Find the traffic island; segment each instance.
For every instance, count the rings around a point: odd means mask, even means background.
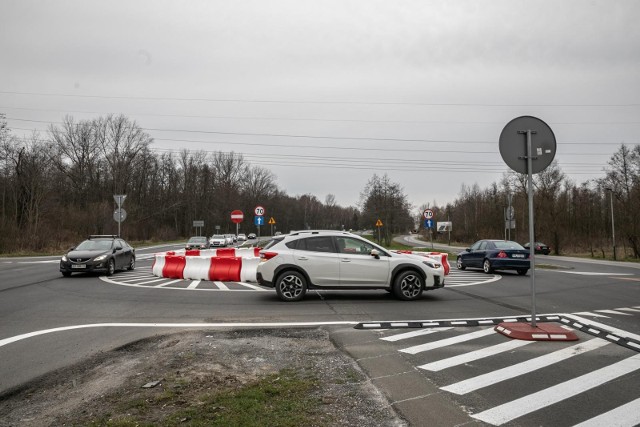
[[[579,339],[575,332],[555,323],[539,323],[534,327],[528,323],[517,323],[500,323],[495,327],[495,331],[513,339],[536,341],[575,341]]]

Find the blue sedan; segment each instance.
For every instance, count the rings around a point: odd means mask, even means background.
[[[463,252],[459,253],[457,257],[457,268],[462,271],[468,267],[482,268],[485,273],[489,274],[494,272],[494,270],[514,270],[520,275],[525,275],[528,271],[530,267],[529,251],[516,242],[503,240],[480,240]]]

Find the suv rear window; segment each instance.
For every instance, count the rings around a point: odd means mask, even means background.
[[[269,249],[271,247],[280,242],[284,239],[284,236],[278,238],[274,238],[267,243],[262,249],[263,250]],[[288,243],[292,243],[294,242],[290,242]],[[289,246],[289,244],[286,245]]]

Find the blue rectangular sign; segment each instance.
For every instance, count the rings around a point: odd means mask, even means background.
[[[260,226],[264,225],[264,217],[262,216],[255,216],[254,219],[254,223],[256,226]]]
[[[424,223],[424,227],[428,229],[431,228],[432,228],[436,225],[435,224],[434,220],[430,219],[425,219]]]

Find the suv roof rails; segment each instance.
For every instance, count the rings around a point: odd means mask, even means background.
[[[308,234],[317,234],[330,232],[331,233],[352,234],[350,232],[342,230],[298,230],[300,231],[291,232],[289,235],[295,236],[293,235]]]
[[[90,234],[89,239],[109,238],[119,238],[119,236],[117,235],[91,235]]]

